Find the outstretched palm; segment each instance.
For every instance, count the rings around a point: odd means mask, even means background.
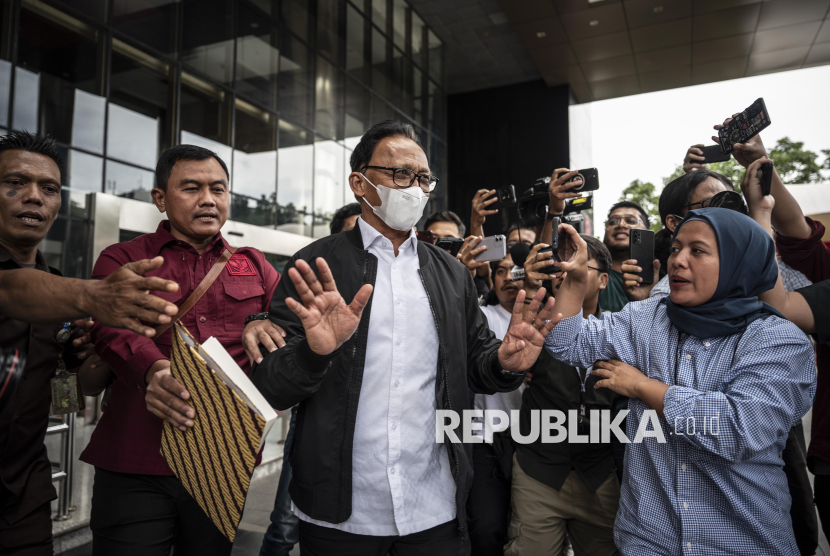
[[[320,275],[319,281],[308,263],[298,259],[294,268],[289,269],[288,274],[295,286],[301,302],[289,297],[286,300],[286,306],[300,318],[310,349],[320,355],[327,355],[333,352],[352,336],[358,326],[363,311],[372,293],[372,285],[365,284],[356,294],[351,304],[347,305],[338,291],[329,267],[321,257],[315,261]]]
[[[541,287],[523,315],[525,291],[521,290],[517,296],[512,313],[510,324],[498,352],[499,361],[503,369],[513,372],[522,372],[531,367],[539,357],[546,337],[561,319],[561,315],[553,315],[554,302],[553,297],[549,299],[542,311],[537,313],[545,294],[545,289]]]

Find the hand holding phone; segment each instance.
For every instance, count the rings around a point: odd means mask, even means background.
[[[720,144],[722,153],[727,154],[732,152],[735,144],[742,144],[748,141],[770,125],[771,121],[763,99],[759,98],[742,112],[736,115],[727,123],[718,129],[718,140]]]
[[[654,284],[654,271],[653,262],[655,258],[654,253],[654,232],[650,230],[640,229],[632,229],[630,232],[630,252],[629,259],[634,259],[642,270],[638,275],[642,280],[641,284]]]
[[[757,173],[757,176],[760,182],[762,196],[766,196],[770,194],[772,177],[774,165],[772,161],[762,163]]]
[[[482,247],[486,247],[487,249],[475,256],[473,260],[477,262],[484,262],[497,261],[505,258],[507,253],[506,245],[507,243],[505,235],[486,236],[477,246],[478,248]]]
[[[464,243],[464,239],[458,238],[439,238],[434,242],[435,246],[446,251],[455,258]]]
[[[705,164],[728,161],[731,157],[731,153],[724,154],[720,146],[718,145],[712,145],[710,146],[706,146],[699,148],[702,152],[703,159],[702,163]]]

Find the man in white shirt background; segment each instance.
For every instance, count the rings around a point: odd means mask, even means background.
[[[413,228],[438,180],[429,171],[427,157],[410,125],[387,121],[370,128],[353,151],[349,184],[364,210],[353,230],[318,240],[297,253],[285,266],[290,280],[283,280],[273,298],[270,319],[286,329],[286,347],[268,354],[254,371],[253,381],[275,408],[283,409],[299,403],[295,439],[289,456],[294,474],[289,490],[300,525],[300,547],[305,556],[465,555],[470,553],[465,504],[473,480],[471,445],[435,441],[436,409],[461,412],[471,408],[470,391],[488,394],[516,390],[541,351],[545,337],[555,324],[552,299],[537,316],[542,294],[525,306],[525,293],[517,293],[516,309],[501,343],[487,327],[469,271],[445,251],[415,239]]]

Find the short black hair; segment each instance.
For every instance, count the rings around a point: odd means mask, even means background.
[[[532,227],[523,226],[519,224],[515,224],[510,227],[505,237],[509,240],[510,235],[516,230],[519,238],[519,242],[521,242],[521,230],[527,230],[533,232],[535,237],[535,229]]]
[[[13,150],[20,150],[45,156],[53,160],[59,169],[61,183],[63,183],[64,171],[64,161],[58,149],[55,139],[48,135],[43,136],[25,131],[12,131],[6,135],[0,136],[0,153]]]
[[[194,145],[183,144],[166,149],[161,155],[157,163],[155,174],[156,188],[166,191],[167,183],[172,173],[173,168],[176,163],[181,160],[194,160],[201,161],[212,157],[217,160],[230,181],[228,168],[224,161],[220,158],[218,154],[208,149]]]
[[[675,215],[680,216],[682,211],[689,203],[695,190],[702,182],[711,177],[721,182],[730,190],[734,190],[734,186],[729,178],[719,173],[704,169],[698,169],[681,176],[667,184],[660,195],[658,206],[660,220],[665,228],[667,215]]]
[[[460,238],[465,236],[466,227],[458,215],[451,211],[446,210],[442,211],[439,211],[429,216],[425,222],[424,229],[428,230],[431,225],[437,222],[449,222],[455,224],[458,229]]]
[[[359,203],[355,202],[346,205],[336,210],[330,224],[330,233],[333,234],[341,232],[345,224],[345,220],[350,217],[361,214],[362,211]]]
[[[350,160],[350,165],[353,172],[360,172],[364,166],[369,165],[375,149],[378,143],[382,140],[389,137],[403,137],[413,141],[426,152],[419,137],[415,131],[412,125],[392,120],[385,120],[383,122],[373,125],[362,137],[352,153]]]
[[[594,259],[596,262],[601,272],[607,273],[610,275],[612,268],[612,258],[609,250],[603,242],[596,238],[586,234],[579,234],[586,241],[589,259]]]
[[[631,201],[620,201],[611,206],[609,211],[607,217],[610,217],[612,212],[620,208],[633,208],[637,210],[641,213],[642,218],[647,230],[650,226],[650,221],[648,213],[644,210],[642,206],[635,202]]]

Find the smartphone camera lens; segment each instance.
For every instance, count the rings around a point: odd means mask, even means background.
[[[641,244],[641,237],[639,232],[633,232],[632,236],[632,240],[633,244]]]

